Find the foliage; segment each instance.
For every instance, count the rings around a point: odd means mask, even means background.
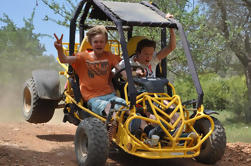
[[[226,1],[228,0],[204,0],[196,1],[196,4],[191,3],[195,1],[183,0],[171,0],[167,1],[161,0],[151,0],[165,13],[171,13],[182,24],[190,45],[190,49],[198,72],[201,76],[201,83],[204,89],[205,94],[204,101],[206,108],[221,110],[228,109],[240,115],[244,113],[248,120],[248,106],[251,100],[251,85],[245,85],[245,81],[251,83],[251,74],[250,52],[250,2],[247,0],[240,1],[236,0]],[[189,73],[181,41],[176,30],[176,49],[167,57],[168,73],[169,80],[175,80],[177,91],[183,96],[187,96],[183,100],[191,98],[196,98],[196,91],[189,82],[192,82],[190,78],[185,76]],[[76,1],[65,0],[61,3],[57,3],[53,0],[41,0],[56,13],[62,16],[63,22],[59,20],[55,20],[58,24],[68,26],[71,14],[76,8]],[[160,28],[156,28],[134,27],[134,35],[143,35],[158,42],[158,51],[160,48]],[[134,2],[139,2],[142,0],[115,0],[113,1]],[[71,4],[69,9],[64,7],[66,3]],[[87,25],[92,23],[87,20],[86,20]],[[249,102],[247,102],[247,96],[249,96]],[[235,75],[246,75],[241,77]],[[117,37],[116,33],[112,35]],[[170,40],[167,37],[167,43]],[[95,24],[98,22],[92,22]],[[236,102],[238,100],[242,101]]]
[[[20,90],[25,80],[26,79],[31,76],[31,71],[35,69],[42,68],[54,68],[55,64],[54,56],[47,56],[43,55],[45,50],[44,46],[40,44],[39,39],[42,35],[33,33],[34,28],[33,21],[34,16],[35,12],[33,11],[31,18],[24,19],[25,26],[21,28],[17,27],[13,21],[5,14],[1,17],[0,21],[5,23],[6,25],[0,28],[0,73],[1,77],[0,81],[1,89],[9,91],[10,89],[13,91]]]
[[[152,0],[151,2],[155,4],[165,13],[170,13],[174,15],[177,20],[182,23],[184,29],[187,34],[188,41],[190,42],[191,50],[197,68],[200,73],[204,73],[215,72],[221,75],[226,75],[230,69],[229,65],[230,61],[232,62],[236,62],[236,58],[232,58],[232,54],[225,48],[226,41],[224,37],[213,25],[216,25],[208,21],[208,13],[204,12],[201,12],[203,8],[198,5],[195,6],[194,4],[187,0],[183,0],[179,1],[173,0],[168,1],[160,0]],[[77,2],[68,0],[58,3],[53,0],[41,0],[45,4],[57,14],[62,16],[62,21],[58,20],[48,19],[56,22],[61,25],[69,26],[70,17],[74,12],[77,6]],[[169,62],[168,65],[168,69],[172,72],[170,73],[180,74],[188,71],[186,61],[179,36],[177,34],[177,47],[175,51],[168,57]],[[133,35],[143,35],[155,40],[155,41],[160,42],[160,28],[156,28],[136,27]],[[141,0],[115,0],[113,1],[130,2],[141,2]],[[238,65],[235,63],[231,65],[235,69],[239,69]],[[87,24],[94,24],[92,23],[87,20]],[[160,48],[160,43],[158,43],[158,51]],[[68,4],[68,8],[64,7]],[[98,22],[94,22],[95,25]],[[167,44],[169,39],[167,38]]]
[[[203,12],[207,15],[208,29],[213,29],[214,31],[213,33],[223,38],[224,42],[221,47],[223,48],[220,54],[224,55],[229,55],[228,60],[227,67],[230,75],[237,74],[245,74],[246,80],[246,87],[248,88],[248,92],[246,96],[249,101],[244,110],[247,121],[251,122],[251,76],[251,54],[250,56],[251,48],[250,42],[251,36],[250,30],[251,24],[251,4],[249,0],[241,0],[243,1],[233,0],[229,1],[225,0],[200,0],[201,4],[205,6]]]
[[[201,83],[204,93],[204,103],[205,109],[216,110],[220,111],[225,110],[229,110],[233,112],[239,119],[244,119],[246,109],[245,108],[248,103],[247,98],[247,89],[245,85],[245,76],[237,76],[227,77],[223,78],[216,74],[210,73],[212,74],[205,74],[200,76]],[[183,101],[194,99],[198,99],[197,98],[196,90],[193,85],[190,77],[183,77],[175,80],[174,84],[177,92],[177,94],[181,96]]]
[[[183,102],[188,100],[197,99],[196,89],[194,87],[192,83],[192,78],[185,75],[184,75],[181,77],[176,78],[173,84],[174,84],[175,90],[177,94],[177,95],[181,96],[181,98]]]
[[[54,11],[54,13],[61,16],[61,19],[57,20],[54,19],[47,15],[45,15],[44,20],[45,21],[52,21],[60,25],[69,27],[69,22],[72,17],[73,14],[76,8],[78,0],[77,2],[77,0],[71,1],[73,0],[66,0],[60,3],[60,4],[58,3],[54,0],[41,0],[44,4]]]
[[[232,110],[238,117],[243,119],[247,122],[250,120],[246,119],[246,112],[248,111],[247,106],[249,104],[247,96],[248,94],[248,90],[246,86],[246,80],[243,74],[243,76],[242,76],[234,76],[230,78],[226,81],[229,87],[229,88],[228,92],[226,96],[227,104],[226,109],[228,110]]]

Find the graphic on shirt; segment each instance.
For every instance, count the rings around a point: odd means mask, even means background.
[[[148,77],[153,77],[155,75],[153,73],[151,64],[149,65],[148,65],[147,69]]]
[[[108,70],[109,65],[108,60],[102,60],[100,61],[86,61],[88,70],[88,75],[90,78],[94,78],[96,74],[98,76],[106,75]]]

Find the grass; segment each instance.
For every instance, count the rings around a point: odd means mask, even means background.
[[[219,115],[212,115],[215,117],[219,120],[220,120],[223,125],[225,129],[227,138],[227,142],[244,142],[251,143],[251,124],[247,124],[240,120],[238,121],[235,117],[233,113],[225,111],[221,111]]]

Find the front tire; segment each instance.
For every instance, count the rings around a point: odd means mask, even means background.
[[[25,85],[23,91],[23,113],[25,120],[31,123],[45,123],[49,121],[53,117],[55,109],[57,105],[57,101],[53,100],[45,99],[40,99],[37,91],[35,82],[33,78],[31,78],[25,82]]]
[[[220,121],[213,117],[210,117],[213,119],[214,123],[214,130],[213,132],[203,144],[202,143],[201,150],[199,156],[195,157],[197,161],[207,164],[214,164],[221,159],[224,154],[226,146],[226,135],[225,130]],[[195,127],[196,131],[200,134],[205,135],[210,131],[211,127],[210,123],[208,119],[201,119],[197,121],[196,120]]]
[[[109,142],[108,138],[107,131],[104,124],[99,120],[97,118],[89,117],[80,122],[80,123],[76,131],[74,143],[75,143],[75,151],[78,163],[81,166],[104,166],[106,162],[109,152]]]

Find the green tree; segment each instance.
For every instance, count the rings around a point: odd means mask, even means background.
[[[6,24],[6,25],[0,28],[0,59],[1,57],[0,66],[0,73],[3,78],[1,79],[1,83],[5,82],[9,85],[7,82],[14,76],[15,79],[11,81],[12,83],[22,81],[30,75],[31,71],[36,68],[40,68],[52,66],[56,63],[55,62],[54,57],[50,56],[44,56],[43,54],[45,50],[44,46],[39,42],[39,37],[45,36],[41,34],[36,34],[33,32],[34,28],[33,21],[35,12],[33,11],[31,18],[24,19],[24,27],[18,28],[10,18],[5,14],[0,19],[0,21]],[[22,74],[19,73],[22,72]]]
[[[216,19],[214,15],[220,15],[218,11],[209,10],[208,6],[195,4],[188,0],[171,0],[167,1],[163,0],[151,0],[165,13],[172,13],[178,21],[182,24],[187,36],[190,46],[191,52],[199,74],[204,78],[212,78],[210,72],[220,76],[215,80],[219,80],[228,76],[230,80],[232,75],[243,74],[239,71],[240,65],[237,63],[238,59],[233,56],[234,52],[228,47],[232,47],[227,43],[232,43],[224,35],[224,33],[218,29],[222,23],[222,20]],[[179,36],[177,34],[177,45],[175,51],[167,57],[168,71],[169,69],[168,76],[169,80],[179,80],[177,82],[183,86],[182,82],[191,82],[191,78],[187,76],[189,71],[188,70],[187,63]],[[210,85],[207,85],[207,81],[204,81],[203,85],[207,90],[205,92],[205,105],[208,107],[214,107],[210,109],[220,109],[231,108],[224,106],[229,104],[230,99],[226,100],[223,96],[228,93],[231,93],[225,87],[225,82],[221,81],[213,84],[219,88],[222,88],[222,91],[212,92],[208,89],[212,89]],[[56,13],[62,16],[62,20],[54,20],[47,17],[47,20],[51,20],[56,22],[61,25],[68,26],[72,14],[76,7],[77,3],[66,0],[61,3],[57,3],[53,0],[41,0]],[[144,35],[158,42],[160,41],[160,28],[149,28],[135,27],[134,35]],[[182,88],[182,86],[178,86],[179,91],[183,90],[186,93],[179,93],[185,96],[195,98],[194,91],[192,84],[188,83],[184,85],[188,88]],[[238,33],[242,35],[242,40],[244,40],[246,32],[239,28],[233,26],[232,22],[228,20],[226,25],[231,25],[229,29],[236,29]],[[139,2],[142,0],[114,0],[116,1]],[[219,97],[214,97],[214,102],[207,96],[212,96],[214,95]],[[231,31],[231,39],[234,39],[233,36],[238,37]],[[70,8],[66,9],[64,6],[71,3]],[[92,23],[87,20],[87,25]],[[224,104],[225,105],[220,105],[224,99]],[[158,43],[158,49],[160,49],[160,43]],[[234,42],[238,45],[242,43]],[[93,22],[93,26],[97,22]],[[169,39],[167,36],[167,44]],[[243,97],[247,95],[239,95]],[[247,19],[247,16],[243,17]],[[237,103],[231,102],[233,104]]]
[[[208,24],[207,25],[208,29],[213,29],[215,34],[219,37],[223,38],[225,42],[223,43],[222,47],[224,48],[220,54],[226,54],[230,55],[229,59],[229,66],[233,66],[237,70],[241,63],[241,70],[245,75],[246,79],[246,83],[249,103],[245,112],[246,120],[251,122],[251,61],[251,40],[250,42],[251,35],[250,31],[251,27],[251,2],[248,0],[229,0],[231,1],[223,0],[200,0],[205,7],[204,9],[207,14],[207,20]],[[235,60],[238,59],[238,61]]]
[[[73,0],[68,0],[60,1],[60,3],[58,3],[54,0],[41,0],[44,4],[50,8],[55,14],[61,16],[59,20],[56,20],[45,14],[44,21],[51,21],[63,26],[69,27],[69,22],[72,17],[72,16],[74,13],[76,8],[79,1],[77,0],[71,1]]]
[[[207,60],[202,60],[206,63],[201,64],[197,63],[199,69],[204,69],[205,65],[210,66],[214,62],[210,59],[213,59],[212,56],[208,55],[212,47],[215,47],[215,43],[213,40],[207,43],[213,43],[209,46],[203,40],[203,35],[204,37],[203,31],[205,30],[205,26],[203,26],[205,21],[205,16],[198,13],[200,8],[196,7],[191,10],[187,10],[193,5],[187,0],[178,1],[174,0],[167,1],[163,0],[153,0],[152,2],[156,4],[164,13],[168,13],[168,12],[172,14],[183,24],[184,28],[188,33],[188,38],[192,47],[193,47],[192,52],[194,56],[196,62],[201,62],[201,59],[205,59],[209,57],[211,58]],[[69,0],[61,1],[63,2],[58,3],[53,0],[43,0],[41,1],[57,14],[61,16],[61,19],[57,20],[53,19],[48,16],[45,16],[45,20],[49,21],[53,21],[61,25],[65,26],[69,26],[70,19],[75,10],[77,5],[76,1],[73,2]],[[177,37],[177,48],[173,55],[174,56],[168,56],[169,62],[171,61],[173,63],[168,63],[170,70],[175,73],[179,73],[187,71],[185,57],[179,55],[184,55],[181,43]],[[155,40],[155,41],[160,42],[160,28],[141,28],[143,27],[138,28],[136,27],[133,35],[143,35]],[[141,0],[115,0],[113,1],[136,2],[141,2]],[[92,24],[94,23],[87,20],[87,24]],[[158,49],[160,49],[160,43],[158,43]],[[211,40],[210,36],[208,36],[208,40]],[[69,8],[64,7],[68,4]],[[167,36],[167,44],[169,39]],[[204,54],[207,56],[202,56]],[[204,49],[207,48],[207,51]],[[179,66],[182,65],[182,67]]]
[[[34,28],[33,21],[35,12],[34,10],[30,18],[24,20],[24,26],[20,28],[16,26],[14,22],[5,14],[0,18],[0,21],[4,23],[2,27],[0,27],[0,76],[0,92],[1,90],[0,99],[0,103],[2,107],[2,110],[5,110],[5,112],[12,111],[17,109],[20,110],[21,106],[20,94],[22,94],[21,90],[22,90],[24,82],[26,79],[31,77],[32,70],[37,69],[41,69],[56,68],[55,58],[53,56],[49,56],[43,55],[45,50],[44,46],[40,43],[39,38],[44,35],[34,33]]]

